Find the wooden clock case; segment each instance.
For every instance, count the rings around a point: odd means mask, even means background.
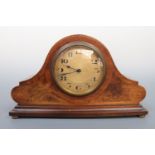
[[[35,76],[28,80],[20,82],[19,85],[12,90],[12,98],[19,104],[9,113],[13,118],[24,117],[100,117],[133,116],[145,116],[148,112],[140,105],[140,101],[145,97],[146,93],[145,89],[139,85],[137,81],[130,80],[121,74],[116,67],[108,50],[102,43],[95,39],[91,37],[84,35],[72,35],[64,38],[59,41],[51,48],[43,66],[39,72]],[[96,91],[84,96],[74,96],[64,93],[56,84],[52,76],[51,67],[52,59],[59,49],[61,47],[68,43],[76,41],[80,41],[89,43],[94,45],[100,50],[103,55],[106,62],[106,75],[104,81]]]

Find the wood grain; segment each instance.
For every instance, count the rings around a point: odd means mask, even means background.
[[[128,79],[119,72],[114,63],[109,52],[105,46],[97,40],[91,37],[83,35],[73,35],[64,38],[59,41],[51,48],[43,66],[39,72],[35,76],[28,80],[20,82],[19,85],[12,90],[12,97],[18,104],[19,109],[17,107],[9,114],[12,116],[17,116],[33,117],[32,114],[33,112],[35,117],[45,117],[44,112],[46,113],[48,108],[50,114],[46,115],[50,117],[54,117],[53,106],[55,107],[54,110],[58,112],[56,116],[60,116],[65,117],[67,112],[67,116],[72,117],[78,117],[85,116],[90,117],[121,116],[125,115],[134,116],[139,116],[147,114],[147,111],[142,108],[139,104],[145,96],[146,92],[144,88],[137,83],[139,82]],[[102,53],[106,61],[106,76],[104,81],[98,89],[94,92],[88,95],[79,97],[66,94],[55,84],[51,70],[50,65],[51,67],[52,60],[54,56],[61,46],[74,41],[82,41],[87,42],[96,46]],[[122,110],[117,110],[112,115],[112,110],[105,113],[104,106],[109,106],[109,110],[113,105],[118,107],[123,106],[130,109],[128,114]],[[80,109],[82,108],[82,112],[76,112],[72,111],[73,108]],[[132,112],[132,106],[136,106],[139,108],[137,111],[133,108],[134,112]],[[93,110],[92,115],[87,111],[91,107]],[[41,106],[43,112],[37,111]],[[62,113],[64,108],[65,115],[60,114],[60,110]],[[25,111],[25,107],[29,108]],[[96,109],[96,106],[100,107]],[[33,107],[35,107],[35,113]],[[68,110],[66,113],[66,108]],[[38,112],[36,116],[36,111]]]

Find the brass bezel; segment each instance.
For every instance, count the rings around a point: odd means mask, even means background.
[[[69,94],[67,95],[78,96],[83,96],[88,95],[94,92],[100,87],[104,80],[106,75],[106,62],[103,55],[98,48],[94,46],[94,45],[87,42],[81,41],[73,41],[75,42],[71,42],[66,44],[59,48],[55,55],[54,56],[52,60],[51,66],[52,76],[54,80],[54,81],[56,84],[60,89],[61,90],[65,93]],[[103,75],[102,79],[95,89],[92,90],[86,93],[80,94],[78,94],[72,93],[68,91],[62,87],[61,86],[57,81],[55,75],[54,77],[54,73],[55,63],[60,54],[64,51],[69,48],[72,48],[74,46],[84,46],[84,47],[92,49],[95,53],[96,52],[99,57],[100,57],[103,64]]]

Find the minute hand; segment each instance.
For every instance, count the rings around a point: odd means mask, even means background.
[[[81,72],[81,69],[77,69],[77,70],[70,72],[59,74],[60,76],[63,75],[71,74],[75,72]]]

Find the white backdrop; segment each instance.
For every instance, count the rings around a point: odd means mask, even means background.
[[[155,75],[155,27],[0,27],[0,76],[0,122],[0,128],[155,128],[155,112],[154,96],[155,88],[155,83],[154,79]],[[147,95],[142,103],[149,111],[149,115],[142,119],[140,118],[126,118],[80,119],[18,119],[16,120],[9,118],[8,113],[16,104],[10,97],[10,92],[13,87],[17,85],[19,81],[22,81],[36,74],[41,67],[47,55],[49,50],[54,43],[63,37],[72,34],[85,34],[94,37],[102,42],[109,50],[118,69],[127,77],[137,81],[147,89]]]

